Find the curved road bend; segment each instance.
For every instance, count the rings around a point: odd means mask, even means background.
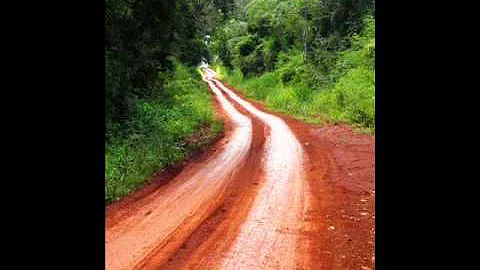
[[[221,202],[223,189],[243,163],[250,148],[252,137],[252,127],[251,120],[238,112],[214,86],[212,82],[208,82],[224,110],[233,123],[233,131],[228,142],[219,154],[204,164],[189,178],[189,172],[183,172],[170,183],[154,194],[155,198],[143,206],[144,211],[139,211],[135,213],[106,230],[106,270],[118,270],[142,268],[142,261],[153,254],[162,253],[165,261],[182,243]]]

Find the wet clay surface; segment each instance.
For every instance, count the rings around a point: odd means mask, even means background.
[[[252,125],[251,120],[238,112],[221,94],[218,90],[211,88],[232,123],[232,129],[223,140],[218,153],[209,157],[201,164],[190,164],[174,179],[148,196],[142,203],[138,203],[136,209],[111,226],[107,225],[106,236],[106,269],[143,269],[147,268],[146,264],[152,256],[156,258],[156,264],[162,264],[175,252],[188,237],[222,202],[225,195],[225,189],[244,165],[251,146],[252,138]]]
[[[184,170],[191,168],[195,164],[202,164],[210,157],[219,151],[225,142],[221,140],[225,137],[225,134],[231,133],[232,128],[232,124],[229,119],[223,111],[219,102],[212,95],[212,99],[215,111],[215,119],[221,119],[224,123],[224,131],[220,133],[218,137],[209,144],[208,148],[201,150],[195,152],[183,162],[167,168],[156,173],[152,178],[152,179],[127,196],[124,197],[120,200],[112,203],[106,207],[106,227],[107,229],[113,226],[119,221],[137,212],[144,205],[152,199],[155,195],[152,196],[159,188],[167,184],[177,176]]]
[[[308,160],[305,169],[312,196],[306,219],[310,225],[302,233],[302,245],[297,247],[297,257],[304,257],[303,267],[307,269],[374,269],[375,201],[375,136],[354,133],[351,127],[342,124],[325,126],[306,123],[284,114],[269,112],[285,120],[288,125],[302,144]],[[263,104],[247,99],[259,109],[265,110]],[[246,99],[241,93],[237,92],[239,96]],[[234,91],[234,88],[224,83],[228,87]]]
[[[167,192],[177,193],[182,185],[173,185],[177,182],[189,183],[195,174],[222,153],[232,138],[235,124],[217,102],[217,112],[225,119],[225,137],[183,167],[179,175],[163,181],[169,183],[153,187],[147,186],[143,192],[114,204],[107,211],[107,241],[110,234],[112,241],[107,243],[107,269],[373,269],[374,244],[374,137],[354,134],[348,126],[342,125],[321,127],[296,120],[290,116],[268,112],[284,122],[295,138],[278,136],[278,142],[298,141],[301,146],[293,144],[292,153],[302,156],[292,160],[290,156],[277,159],[272,148],[272,127],[269,123],[237,102],[242,95],[229,87],[237,96],[237,101],[222,88],[219,81],[209,85],[217,88],[239,113],[251,120],[251,142],[233,174],[226,176],[216,184],[218,192],[197,191],[203,200],[203,211],[189,204],[179,200],[172,204],[165,204],[165,186],[176,186]],[[148,245],[136,244],[143,234],[152,238],[164,227],[168,227],[169,215],[146,223],[139,213],[147,217],[154,211],[168,211],[172,216],[177,211],[189,207],[196,210],[187,215],[196,222],[185,220],[178,222],[172,234],[165,234]],[[125,241],[124,249],[131,250],[132,245],[140,247],[134,262],[121,265],[112,256],[131,256],[131,252],[123,252],[113,236],[113,231],[117,231],[117,235],[130,234],[134,236]],[[255,107],[264,111],[263,104],[248,100]],[[187,194],[181,199],[195,201],[198,197]],[[126,227],[126,219],[132,220],[132,216],[138,217]],[[270,171],[281,171],[277,176]],[[282,162],[287,164],[287,170],[282,166]],[[147,224],[144,227],[134,224]],[[108,265],[109,253],[111,259]]]

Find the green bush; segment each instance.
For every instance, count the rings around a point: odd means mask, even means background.
[[[270,108],[280,109],[286,112],[294,112],[299,106],[299,101],[294,88],[290,87],[283,87],[276,90],[277,91],[272,91],[271,95],[267,96],[266,103]]]
[[[337,94],[343,96],[345,113],[351,123],[358,123],[368,127],[373,127],[375,118],[374,107],[374,90],[375,86],[374,79],[374,71],[365,67],[360,67],[348,71],[346,75],[341,78],[335,86],[335,90]]]
[[[294,78],[296,75],[295,70],[289,69],[285,69],[280,72],[280,77],[283,84],[287,84],[291,82]]]

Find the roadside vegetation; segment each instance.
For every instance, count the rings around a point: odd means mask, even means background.
[[[130,193],[160,170],[183,160],[196,149],[205,145],[222,131],[222,123],[214,120],[213,105],[206,84],[202,81],[197,68],[202,59],[215,67],[224,80],[250,97],[262,101],[271,109],[288,113],[310,122],[343,122],[356,125],[371,133],[375,128],[374,98],[375,94],[375,33],[374,2],[370,0],[194,0],[154,0],[136,1],[106,0],[105,71],[105,155],[105,204]]]
[[[208,144],[215,138],[222,129],[222,123],[214,119],[212,99],[205,84],[200,78],[198,72],[193,69],[178,64],[175,71],[164,87],[163,92],[170,98],[147,101],[140,99],[135,100],[135,110],[129,121],[128,130],[110,130],[109,136],[105,154],[106,176],[106,203],[124,195],[128,194],[159,170],[173,164],[180,162],[195,150]]]
[[[369,134],[375,130],[375,31],[374,6],[372,1],[327,0],[305,1],[258,0],[249,2],[246,8],[237,9],[235,15],[221,26],[217,28],[210,47],[216,57],[215,66],[217,73],[227,82],[251,98],[262,101],[271,109],[293,115],[308,122],[321,123],[341,122],[356,125]]]
[[[227,15],[217,11],[222,4],[211,1],[166,0],[162,1],[134,1],[106,0],[106,38],[105,47],[106,81],[105,96],[106,100],[105,121],[105,203],[109,204],[113,201],[130,193],[160,170],[183,160],[195,150],[204,146],[213,140],[222,130],[222,123],[214,119],[214,114],[211,96],[196,67],[204,56],[208,58],[208,52],[204,38],[205,33],[211,32],[214,24]]]

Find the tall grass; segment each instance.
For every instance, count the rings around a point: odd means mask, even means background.
[[[207,87],[202,81],[198,73],[193,69],[177,64],[175,72],[163,90],[168,98],[151,101],[137,100],[135,117],[131,124],[131,130],[125,135],[112,135],[106,148],[106,176],[105,180],[106,194],[105,200],[107,204],[120,197],[130,193],[139,185],[143,183],[159,170],[182,160],[194,150],[213,139],[222,129],[222,123],[214,119],[213,106]],[[192,136],[197,136],[197,140],[185,140]]]

